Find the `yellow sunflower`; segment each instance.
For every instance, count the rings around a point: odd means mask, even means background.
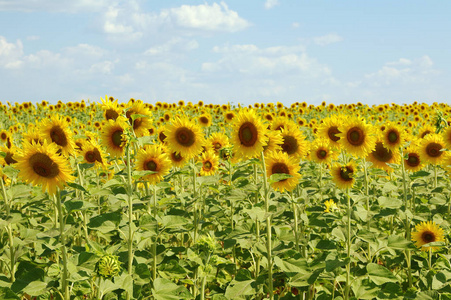
[[[445,144],[441,135],[433,133],[430,133],[423,138],[420,145],[420,154],[422,161],[435,165],[440,164],[444,156]]]
[[[38,144],[43,144],[43,140],[41,136],[37,127],[36,125],[35,127],[33,127],[29,128],[27,132],[23,134],[23,140],[28,142],[30,143],[34,142]]]
[[[331,199],[326,201],[325,200],[324,206],[325,204],[325,208],[324,212],[329,213],[331,212],[331,209],[333,211],[338,209],[338,207],[336,203]]]
[[[349,154],[354,155],[358,157],[365,157],[369,153],[374,150],[376,141],[376,136],[375,136],[373,127],[365,122],[363,119],[359,119],[355,117],[343,122],[345,123],[337,128],[341,132],[336,135],[340,137],[339,142],[342,146]]]
[[[409,171],[414,172],[421,170],[423,166],[423,164],[422,160],[420,156],[420,152],[419,148],[412,145],[405,149],[403,153],[405,157],[404,162],[405,169]]]
[[[283,138],[281,132],[278,130],[267,130],[266,134],[268,138],[267,145],[263,146],[265,155],[269,153],[269,152],[282,151]]]
[[[130,124],[133,128],[134,133],[137,137],[141,137],[147,135],[148,135],[148,130],[153,124],[151,117],[150,119],[151,113],[149,109],[148,109],[142,101],[136,101],[126,112],[126,116]],[[133,120],[132,115],[143,115],[143,117],[138,117]]]
[[[256,157],[262,153],[263,148],[266,144],[268,139],[266,135],[266,130],[261,120],[253,109],[246,110],[242,109],[236,117],[232,125],[232,134],[231,141],[233,145],[233,150],[237,157],[240,157],[246,159]]]
[[[186,165],[187,159],[187,158],[183,156],[182,155],[180,152],[178,153],[169,149],[166,145],[164,148],[164,152],[167,153],[168,156],[171,161],[172,165],[172,166],[181,168]]]
[[[119,116],[116,120],[109,120],[107,124],[104,126],[101,137],[103,146],[105,146],[111,157],[121,157],[124,153],[125,148],[126,144],[126,140],[124,132],[129,126],[127,123],[127,119],[123,117]]]
[[[415,230],[412,234],[411,240],[415,242],[417,247],[421,248],[422,251],[435,251],[439,249],[438,247],[422,247],[423,245],[434,242],[444,242],[444,232],[442,228],[433,221],[427,222],[422,222],[416,225]]]
[[[8,139],[9,137],[10,139],[11,133],[10,135],[9,131],[5,130],[1,130],[0,133],[0,140],[4,143],[6,143]]]
[[[167,128],[163,125],[164,126],[159,127],[157,131],[157,135],[158,141],[162,144],[166,144],[166,137],[167,137],[165,133],[166,129]]]
[[[105,155],[102,149],[95,141],[91,140],[92,141],[83,143],[82,148],[82,153],[83,158],[86,163],[94,164],[97,166],[105,167],[106,164]]]
[[[193,158],[201,152],[205,142],[204,137],[202,131],[200,127],[189,120],[188,118],[179,116],[174,120],[172,124],[166,125],[166,129],[164,133],[166,136],[165,140],[168,146],[171,151],[179,153],[188,159]]]
[[[351,188],[355,182],[355,177],[357,170],[356,165],[354,161],[352,161],[345,165],[343,165],[338,163],[333,166],[331,170],[332,179],[338,188],[344,189]]]
[[[67,156],[73,153],[75,149],[75,144],[72,138],[72,133],[70,129],[69,125],[65,119],[57,115],[53,115],[50,119],[46,119],[41,122],[40,129],[41,138],[47,140],[48,143],[55,143],[59,148],[63,154]]]
[[[315,162],[320,163],[324,163],[328,164],[337,159],[339,153],[338,152],[333,150],[331,146],[331,142],[329,142],[329,139],[323,138],[319,138],[314,141],[311,145],[309,153],[310,155],[310,159]]]
[[[308,150],[308,144],[300,130],[296,127],[291,126],[287,126],[281,130],[281,133],[283,141],[281,145],[282,151],[286,153],[290,156],[292,156],[298,159],[303,157],[307,154]]]
[[[67,181],[71,181],[75,178],[71,174],[71,169],[68,161],[65,157],[58,154],[57,153],[59,149],[56,144],[52,143],[48,144],[46,140],[42,144],[24,142],[22,153],[14,157],[17,159],[16,168],[20,171],[19,176],[25,181],[35,186],[41,184],[43,192],[48,191],[49,194],[55,194],[58,188],[62,189]]]
[[[101,98],[102,104],[102,108],[104,112],[104,116],[107,121],[111,120],[115,121],[120,115],[122,115],[123,108],[119,106],[117,98],[115,101],[113,97],[111,97],[105,96],[105,100]]]
[[[141,180],[147,180],[150,184],[154,185],[160,182],[163,178],[163,177],[169,173],[171,166],[171,162],[167,154],[163,152],[163,150],[160,146],[156,145],[148,145],[143,148],[139,150],[136,156],[136,162],[135,166],[136,170],[141,171],[152,171],[156,173],[144,175]]]
[[[223,133],[219,132],[214,132],[216,133],[212,133],[208,139],[208,144],[210,144],[212,148],[218,156],[221,150],[222,149],[229,146],[229,140],[227,136]]]
[[[3,166],[10,165],[16,163],[15,156],[17,155],[18,151],[17,147],[13,146],[10,148],[4,147],[6,146],[1,146],[0,148],[0,152],[3,152],[5,156],[0,156],[0,165]]]
[[[331,143],[331,146],[338,148],[342,147],[341,146],[339,142],[340,138],[337,134],[341,133],[339,129],[338,128],[342,122],[337,116],[332,116],[323,120],[319,127],[318,126],[317,136],[329,139]]]
[[[382,141],[378,141],[376,144],[375,149],[365,158],[373,163],[373,167],[381,169],[390,172],[394,169],[386,164],[389,163],[396,164],[400,162],[400,157],[399,152],[395,149],[390,149],[386,147]]]
[[[271,130],[279,130],[285,129],[288,127],[297,127],[296,123],[291,120],[290,120],[285,116],[279,116],[275,118],[274,118],[271,124]]]
[[[423,126],[422,126],[418,133],[418,137],[421,139],[422,139],[428,135],[434,133],[435,133],[436,128],[428,124],[427,124]]]
[[[285,190],[289,192],[293,190],[297,185],[301,176],[299,173],[300,168],[299,161],[295,158],[290,156],[285,152],[277,151],[277,152],[269,152],[265,159],[267,176],[269,177],[274,174],[288,174],[292,176],[292,177],[275,182],[272,183],[272,187],[276,190],[278,190],[283,193]]]
[[[207,113],[203,113],[202,115],[198,117],[198,123],[203,127],[209,127],[212,123],[212,119],[211,115]]]
[[[402,146],[406,139],[405,132],[405,130],[400,126],[394,123],[388,123],[388,124],[385,128],[382,133],[383,137],[382,141],[385,147],[393,151],[398,150],[400,146]]]
[[[442,136],[445,143],[447,149],[451,150],[451,126],[447,127],[446,127],[442,133]]]
[[[216,155],[214,151],[211,150],[206,152],[202,153],[201,157],[202,167],[199,174],[203,176],[214,175],[218,169],[219,165],[219,159],[217,155]]]

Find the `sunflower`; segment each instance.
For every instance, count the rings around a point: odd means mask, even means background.
[[[8,139],[9,137],[10,139],[11,134],[6,130],[1,130],[0,133],[0,140],[4,143],[6,143]]]
[[[191,122],[188,118],[179,116],[174,120],[172,124],[166,126],[165,135],[167,136],[165,140],[169,148],[173,151],[181,154],[188,159],[192,158],[200,153],[205,142],[201,128],[195,124]]]
[[[344,189],[351,188],[355,182],[355,176],[357,169],[354,161],[352,161],[345,165],[338,164],[338,163],[333,166],[331,170],[332,179],[335,183],[338,188]]]
[[[420,154],[421,158],[424,162],[436,165],[440,163],[443,159],[444,155],[445,144],[441,135],[433,133],[430,133],[423,138],[420,145]]]
[[[278,116],[272,121],[271,126],[271,130],[277,130],[282,131],[280,130],[285,129],[288,127],[297,127],[296,123],[295,123],[291,120],[290,120],[286,117],[282,116]]]
[[[72,138],[72,133],[70,129],[69,125],[65,119],[57,115],[53,115],[50,119],[46,119],[41,122],[40,129],[41,138],[47,140],[48,143],[55,143],[59,148],[63,154],[67,156],[73,153],[75,149],[75,144]]]
[[[97,166],[105,167],[106,164],[105,155],[102,149],[96,142],[92,140],[93,141],[83,143],[81,153],[85,162],[87,163],[94,164]]]
[[[157,133],[158,141],[162,144],[166,144],[166,137],[167,137],[165,133],[166,129],[166,127],[164,126],[162,126],[158,128]]]
[[[283,138],[281,132],[278,130],[269,130],[265,133],[268,138],[267,145],[263,146],[265,155],[269,153],[270,152],[278,151],[282,151]]]
[[[126,116],[128,119],[130,124],[133,128],[134,133],[137,137],[141,137],[147,135],[148,135],[148,130],[153,124],[151,117],[150,119],[151,114],[150,110],[145,106],[143,102],[137,100],[126,112]],[[132,115],[142,115],[142,117],[137,117],[133,120]]]
[[[338,148],[342,147],[341,146],[339,142],[340,138],[338,135],[341,131],[338,128],[342,122],[341,121],[337,116],[332,116],[323,120],[318,129],[317,136],[326,138],[330,140],[332,146]]]
[[[203,113],[202,115],[198,117],[198,123],[203,127],[209,127],[212,123],[212,119],[211,115],[207,113]]]
[[[423,126],[422,127],[418,133],[418,137],[422,139],[426,136],[432,133],[435,133],[436,128],[428,124],[427,124]]]
[[[336,160],[338,156],[338,152],[333,150],[331,147],[331,143],[328,139],[324,138],[320,138],[316,140],[311,144],[309,155],[310,153],[310,159],[315,162],[320,163],[324,163],[328,164],[332,162],[332,160]]]
[[[389,123],[385,128],[382,133],[383,135],[383,139],[382,141],[385,147],[393,151],[397,150],[400,146],[402,146],[406,139],[405,134],[405,130],[400,126],[394,123]]]
[[[163,150],[160,146],[156,145],[148,145],[138,151],[136,158],[136,163],[135,168],[139,171],[153,171],[154,173],[145,175],[140,179],[148,181],[150,184],[154,185],[158,183],[162,180],[164,176],[168,174],[171,167],[171,162],[167,154]]]
[[[355,117],[349,119],[342,125],[337,128],[341,132],[336,135],[340,137],[339,142],[342,146],[350,154],[360,157],[363,157],[375,149],[376,137],[374,134],[373,127],[365,122],[363,119],[359,119]]]
[[[273,188],[281,192],[288,191],[292,191],[297,185],[301,176],[299,173],[300,168],[299,163],[297,159],[288,155],[286,152],[277,151],[268,153],[266,160],[266,168],[267,176],[269,177],[274,174],[288,174],[292,176],[292,177],[280,180],[280,181],[272,183]]]
[[[71,174],[71,169],[68,161],[65,157],[57,154],[58,150],[57,144],[51,143],[49,145],[45,139],[42,145],[38,143],[30,143],[24,141],[22,153],[16,157],[17,162],[15,167],[20,171],[19,176],[25,181],[35,186],[41,184],[43,192],[48,191],[49,194],[55,194],[58,188],[62,189],[64,185],[67,181],[71,181],[75,178]]]
[[[164,152],[167,153],[168,156],[172,164],[172,166],[181,168],[186,164],[187,160],[187,158],[183,156],[182,155],[180,152],[178,153],[169,149],[167,146],[164,146]]]
[[[266,144],[268,139],[266,135],[265,136],[266,130],[262,122],[253,109],[241,110],[236,117],[232,126],[232,136],[233,150],[237,157],[248,158],[252,158],[258,156],[263,150],[263,148]]]
[[[397,150],[390,149],[386,147],[382,141],[377,141],[375,148],[366,158],[367,160],[372,162],[374,167],[390,172],[394,170],[386,163],[391,163],[396,164],[400,162],[400,156]]]
[[[224,119],[227,123],[231,123],[235,118],[236,116],[234,112],[232,111],[227,111],[223,113]]]
[[[447,127],[446,127],[442,133],[442,136],[445,143],[447,149],[451,149],[451,126]]]
[[[16,163],[15,156],[17,155],[18,151],[17,147],[13,146],[10,148],[4,147],[6,146],[1,146],[0,148],[0,152],[4,152],[4,156],[0,156],[0,165],[3,166],[10,165]]]
[[[109,120],[108,123],[104,126],[101,137],[103,146],[106,146],[107,150],[112,157],[121,157],[124,153],[126,142],[125,133],[124,135],[125,130],[129,127],[127,123],[127,119],[123,117],[119,116],[116,120]]]
[[[104,111],[104,116],[107,121],[111,120],[115,121],[122,113],[123,109],[118,104],[118,99],[114,100],[114,98],[105,96],[105,100],[101,98],[102,104],[102,108]]]
[[[434,242],[444,242],[444,232],[442,228],[433,221],[423,222],[415,226],[415,230],[412,234],[412,239],[416,244],[417,247],[421,247],[421,251],[429,251],[427,250],[435,251],[439,249],[438,247],[423,247],[423,245]]]
[[[23,134],[23,139],[24,141],[28,141],[30,143],[34,142],[42,145],[43,144],[43,140],[41,136],[37,127],[37,126],[33,127],[29,127],[28,131],[27,132]]]
[[[333,211],[338,209],[338,207],[336,203],[331,199],[326,201],[325,200],[324,206],[325,204],[325,208],[324,212],[329,213],[331,212],[331,209]]]
[[[218,169],[219,163],[219,159],[217,155],[216,155],[214,151],[211,150],[206,152],[202,153],[201,157],[202,167],[199,174],[203,176],[214,175]]]
[[[208,144],[210,144],[215,153],[218,155],[222,149],[229,146],[230,145],[229,142],[227,135],[223,134],[225,133],[216,132],[214,133],[212,133],[208,139]]]
[[[281,134],[283,139],[283,143],[281,145],[282,151],[286,153],[290,156],[292,156],[298,159],[306,155],[308,151],[308,144],[300,130],[296,127],[292,126],[287,126],[281,130]]]

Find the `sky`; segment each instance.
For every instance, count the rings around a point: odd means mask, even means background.
[[[47,100],[51,103],[83,100],[97,102],[107,94],[125,103],[131,98],[140,99],[147,103],[189,101],[219,104],[228,103],[236,104],[305,102],[317,105],[322,102],[340,104],[361,102],[366,104],[426,102],[451,102],[451,17],[451,1],[383,0],[376,1],[318,0],[301,1],[287,0],[164,1],[150,0],[0,0],[0,101],[18,102]]]

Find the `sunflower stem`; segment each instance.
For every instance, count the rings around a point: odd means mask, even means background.
[[[410,207],[407,195],[408,194],[407,185],[406,173],[404,161],[403,149],[404,148],[400,147],[401,159],[401,165],[403,185],[403,197],[405,209],[405,236],[408,241],[411,237],[410,222],[409,216],[407,212],[410,208]],[[410,250],[406,250],[406,255],[407,267],[408,287],[410,288],[412,287],[412,283],[411,260],[411,252]]]
[[[86,211],[81,211],[83,222],[83,230],[86,242],[87,245],[89,238],[89,236],[87,226],[87,220]],[[78,163],[76,163],[77,168],[77,172],[80,186],[84,187],[83,173],[82,175],[80,167]],[[84,195],[82,191],[80,191],[80,197],[83,202],[84,200]],[[96,172],[97,174],[97,170],[96,168]]]
[[[8,237],[10,257],[10,281],[13,282],[15,281],[15,251],[14,240],[13,236],[10,222],[6,228],[7,234],[8,232]],[[1,186],[6,209],[6,221],[9,217],[10,213],[10,205],[5,187],[3,178],[0,178]]]
[[[437,169],[437,165],[435,164],[433,165],[434,173],[434,182],[433,187],[434,189],[437,188],[437,178],[438,180],[437,176],[438,178],[437,173],[438,173]]]
[[[159,232],[158,231],[157,212],[157,189],[154,185],[153,192],[154,206],[153,213],[156,224],[156,234],[155,239],[152,246],[152,254],[153,258],[152,269],[152,277],[154,283],[156,278],[157,262],[157,240]]]
[[[365,192],[366,199],[367,213],[368,222],[367,220],[367,230],[370,231],[371,218],[370,214],[371,214],[370,200],[369,193],[369,187],[368,174],[367,163],[365,159],[363,161],[364,176]],[[369,262],[371,262],[372,258],[371,257],[371,247],[370,242],[368,242],[367,249]]]
[[[256,241],[256,245],[259,244],[260,240],[260,223],[257,217],[255,221]],[[260,256],[257,252],[256,254],[255,271],[255,277],[256,279],[259,275],[260,267]],[[258,180],[257,165],[253,163],[253,167],[254,185],[255,183],[258,187]],[[259,201],[259,197],[258,192],[256,194],[255,203],[256,205]]]
[[[126,150],[127,175],[128,191],[128,230],[129,228],[128,237],[128,274],[132,277],[133,269],[133,226],[132,228],[133,220],[133,199],[132,197],[133,193],[132,170],[131,171],[130,145],[131,144],[127,143]],[[131,299],[132,295],[127,292],[127,300]]]
[[[274,299],[273,285],[272,270],[273,265],[272,264],[272,240],[271,233],[272,235],[271,217],[269,214],[269,201],[268,197],[269,195],[267,178],[266,173],[266,168],[264,154],[265,153],[261,152],[261,163],[263,175],[264,198],[265,204],[265,211],[268,216],[266,217],[267,243],[266,247],[267,249],[268,273],[268,285],[269,299]]]
[[[351,256],[351,206],[351,202],[349,192],[349,188],[346,189],[347,207],[347,238],[346,243],[347,257],[348,261],[346,265],[346,282],[344,299],[347,300],[349,299],[350,287],[351,280],[350,278]]]
[[[293,226],[295,239],[296,247],[296,251],[299,252],[299,242],[298,223],[298,219],[297,206],[294,199],[293,194],[293,192],[290,193],[291,197],[292,205],[294,220],[294,224]]]
[[[65,230],[64,232],[65,224],[65,218],[63,214],[61,199],[61,191],[58,189],[56,193],[55,200],[57,208],[59,219],[59,226],[60,234],[59,239],[61,244],[62,260],[63,266],[61,282],[61,290],[64,300],[70,300],[67,278],[68,278],[67,261],[67,256],[65,236]]]

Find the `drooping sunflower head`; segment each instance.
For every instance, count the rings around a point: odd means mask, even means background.
[[[392,149],[385,147],[384,143],[379,140],[376,144],[374,150],[369,153],[366,160],[373,162],[373,167],[381,169],[389,172],[393,171],[393,168],[386,164],[389,163],[396,164],[400,162],[400,157],[398,149]]]
[[[356,166],[354,161],[352,161],[347,164],[343,165],[338,163],[333,166],[331,170],[332,179],[338,188],[343,189],[347,189],[352,187],[355,182],[355,178],[357,170]]]
[[[14,158],[17,160],[16,167],[20,171],[19,176],[25,181],[35,186],[41,184],[43,192],[48,191],[49,194],[55,194],[58,188],[62,189],[65,183],[74,179],[74,178],[71,174],[71,169],[68,161],[65,156],[59,155],[57,145],[53,143],[49,144],[45,140],[42,145],[40,144],[24,142],[21,154]]]
[[[362,119],[355,118],[351,118],[342,125],[338,127],[338,131],[342,132],[337,134],[340,138],[339,142],[342,146],[349,154],[354,155],[358,157],[364,157],[374,149],[376,141],[376,137],[372,126],[368,124]]]
[[[444,154],[445,144],[441,135],[432,133],[425,136],[422,140],[420,146],[420,152],[421,158],[424,162],[435,165],[440,164],[443,158],[444,158]]]
[[[231,141],[233,145],[233,150],[237,157],[248,158],[258,157],[263,150],[263,148],[266,144],[268,139],[266,135],[266,129],[261,120],[253,109],[246,110],[242,109],[239,113],[233,123],[232,128],[232,134]]]
[[[400,146],[402,146],[406,139],[405,134],[405,130],[400,126],[394,123],[389,123],[384,129],[382,132],[383,139],[382,141],[385,147],[389,149],[394,151],[399,149]]]
[[[156,184],[162,180],[164,176],[168,174],[170,170],[171,166],[171,162],[167,154],[163,150],[160,146],[156,145],[148,145],[138,151],[136,158],[136,163],[135,168],[139,171],[150,171],[154,173],[144,175],[141,179],[147,181],[152,185]]]
[[[337,159],[339,153],[335,150],[332,147],[331,142],[329,142],[329,139],[323,138],[319,138],[314,141],[311,145],[309,153],[310,159],[315,162],[328,164],[332,162],[333,160]]]
[[[299,173],[300,168],[298,159],[294,157],[290,157],[286,152],[277,151],[275,152],[269,152],[265,158],[266,162],[266,168],[267,176],[269,177],[274,174],[286,174],[291,175],[291,177],[272,183],[273,188],[281,192],[288,191],[292,191],[297,185],[301,176]]]
[[[103,127],[102,136],[101,134],[102,145],[106,147],[108,153],[113,157],[121,157],[124,153],[125,148],[126,144],[126,139],[125,132],[129,126],[126,118],[120,116],[115,120],[109,120],[107,124]]]
[[[167,136],[165,140],[169,148],[174,152],[181,153],[181,155],[188,159],[192,158],[196,156],[202,151],[205,141],[201,128],[197,125],[185,117],[176,117],[172,124],[166,125],[165,135]]]
[[[57,115],[53,115],[50,119],[45,119],[42,121],[40,126],[41,130],[40,129],[41,138],[47,140],[48,143],[55,143],[59,148],[63,154],[67,156],[74,153],[75,148],[75,144],[72,138],[72,132],[66,120]]]
[[[283,139],[283,143],[281,145],[282,151],[286,153],[290,156],[292,156],[299,159],[303,157],[307,154],[308,150],[308,144],[304,136],[301,131],[296,127],[289,126],[281,130],[281,134]]]
[[[412,241],[414,241],[417,247],[421,247],[421,251],[435,251],[439,249],[438,247],[424,247],[422,246],[434,242],[444,242],[444,232],[442,228],[433,221],[428,222],[422,222],[416,225],[415,230],[412,234]]]
[[[201,157],[202,167],[200,171],[200,175],[205,176],[214,175],[218,169],[219,165],[219,159],[218,155],[216,155],[214,151],[210,150],[203,153],[202,153]]]
[[[148,130],[152,125],[152,119],[150,118],[151,114],[150,110],[145,106],[143,102],[137,101],[130,106],[126,112],[126,116],[129,122],[132,127],[134,132],[137,137],[141,137],[148,134]],[[143,115],[139,117],[133,115]]]

